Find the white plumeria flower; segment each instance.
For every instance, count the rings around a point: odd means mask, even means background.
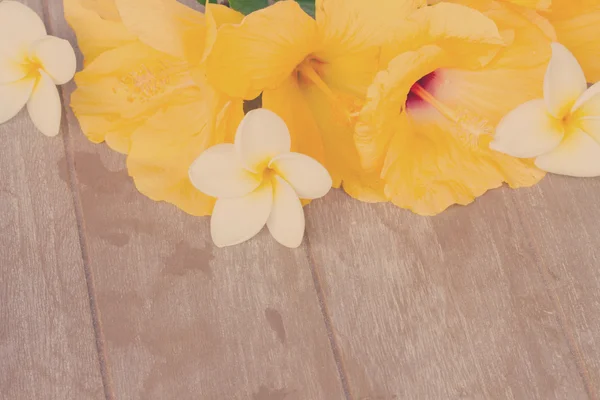
[[[211,235],[216,246],[223,247],[241,243],[255,236],[266,224],[273,237],[284,246],[295,248],[301,244],[304,235],[305,223],[303,208],[300,199],[314,199],[324,196],[332,187],[332,180],[326,169],[314,159],[303,154],[290,152],[291,144],[289,131],[284,121],[274,113],[265,109],[257,109],[248,113],[241,122],[236,133],[234,144],[219,144],[204,151],[190,167],[189,176],[194,186],[205,194],[217,198],[211,220]]]
[[[497,126],[494,141],[489,145],[493,149],[519,158],[534,158],[537,167],[548,172],[579,177],[592,177],[600,175],[600,82],[588,88],[584,72],[572,53],[559,43],[552,43],[552,56],[548,66],[544,80],[544,98],[526,102],[505,116]]]
[[[36,127],[46,136],[56,136],[59,132],[62,106],[56,85],[65,84],[73,78],[76,68],[76,57],[72,47],[68,41],[48,35],[43,22],[33,10],[15,1],[5,0],[0,2],[0,123],[4,123],[14,117],[26,104],[30,116]]]

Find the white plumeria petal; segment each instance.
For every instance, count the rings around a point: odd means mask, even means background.
[[[575,113],[586,104],[600,93],[600,81],[587,89],[577,100],[572,108],[571,113]],[[595,99],[595,105],[600,106],[599,102],[600,98]]]
[[[255,190],[261,183],[262,177],[252,173],[245,169],[236,152],[233,144],[220,144],[212,147],[203,152],[193,163],[189,170],[189,176],[192,183],[198,190],[212,197],[223,198],[241,197]]]
[[[562,140],[564,133],[562,122],[548,114],[543,100],[540,99],[527,102],[519,106],[504,117],[497,126],[494,139],[489,146],[492,149],[515,157],[526,158],[530,158],[538,156],[547,152],[555,148]]]
[[[25,79],[4,85],[0,84],[0,123],[3,123],[9,120],[19,113],[20,110],[24,107],[31,95],[35,83],[35,79]]]
[[[261,172],[267,165],[272,158],[282,153],[289,152],[291,147],[290,133],[283,119],[273,112],[262,108],[251,111],[245,115],[237,130],[235,138],[235,145],[237,150],[241,157],[243,162],[248,169],[254,172]]]
[[[577,101],[572,110],[571,122],[583,130],[599,143],[600,143],[600,82],[591,86]]]
[[[569,132],[559,146],[550,152],[539,157],[534,161],[537,167],[548,172],[565,175],[579,177],[593,177],[600,176],[600,145],[588,135],[577,128],[574,132]]]
[[[267,222],[268,229],[276,241],[285,246],[291,248],[296,248],[300,246],[304,235],[305,227],[305,219],[302,204],[298,196],[292,187],[282,178],[278,176],[274,176],[273,181],[273,204],[271,212]]]
[[[30,59],[40,64],[44,70],[53,80],[55,84],[60,85],[67,83],[72,79],[76,71],[76,58],[74,50],[70,43],[66,40],[51,36],[47,36],[33,43],[30,49]]]
[[[26,76],[26,72],[24,68],[22,68],[21,64],[15,61],[16,57],[14,57],[11,53],[10,49],[2,48],[2,39],[0,39],[0,85],[15,82],[22,79]]]
[[[577,119],[576,123],[578,127],[593,138],[596,142],[600,144],[600,116],[585,116]]]
[[[293,188],[301,199],[314,199],[322,197],[331,189],[332,183],[332,178],[324,166],[312,158],[306,155],[298,153],[286,153],[273,158],[269,165],[275,172],[286,180]]]
[[[27,107],[30,117],[37,129],[45,135],[50,137],[58,135],[60,129],[61,115],[62,109],[60,97],[56,86],[50,76],[43,71],[39,71],[40,75],[31,94]]]
[[[216,246],[222,247],[235,245],[249,240],[262,230],[268,219],[271,212],[273,200],[273,188],[270,180],[265,180],[259,188],[243,197],[238,198],[218,199],[215,205],[211,219],[211,236]]]
[[[8,0],[0,1],[0,38],[4,41],[15,43],[20,45],[27,46],[32,42],[47,35],[43,21],[33,10],[17,1]],[[22,49],[27,51],[27,48]]]
[[[27,61],[28,49],[31,43],[47,35],[43,20],[31,9],[17,1],[6,0],[0,2],[0,84],[14,82],[25,77],[27,72],[22,66]]]
[[[552,56],[546,71],[544,82],[544,98],[548,112],[555,117],[561,119],[567,115],[579,97],[584,93],[587,88],[587,82],[583,70],[574,56],[567,48],[558,43],[552,43]]]

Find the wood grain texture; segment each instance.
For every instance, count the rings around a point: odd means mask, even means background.
[[[209,219],[189,216],[169,204],[153,202],[137,192],[125,168],[124,157],[107,149],[105,145],[93,145],[83,136],[73,115],[69,112],[69,156],[74,161],[64,160],[65,164],[74,166],[78,186],[76,194],[83,218],[83,233],[96,290],[100,328],[107,366],[108,398],[125,399],[279,400],[344,399],[343,392],[314,285],[305,249],[289,250],[277,245],[266,232],[249,243],[223,250],[214,249],[209,234]],[[63,19],[61,5],[53,3],[49,11],[54,33],[75,43],[73,36]],[[67,104],[73,88],[70,84],[63,93]]]
[[[589,396],[558,314],[540,269],[543,262],[521,215],[526,203],[539,202],[526,205],[535,214],[542,207],[554,207],[541,203],[543,199],[529,191],[496,190],[489,193],[469,207],[453,207],[436,218],[423,218],[387,205],[371,205],[354,202],[338,191],[309,206],[308,227],[309,247],[324,288],[324,296],[349,386],[354,398],[383,400],[413,398],[433,399],[480,398],[507,399],[585,399]],[[581,305],[580,313],[594,320],[580,321],[590,342],[598,341],[600,331],[589,331],[597,322],[598,304]],[[595,259],[589,250],[581,259],[563,259],[574,268],[584,269],[583,276],[599,278],[597,269],[580,261]],[[578,238],[563,230],[560,236],[565,247]],[[340,215],[349,229],[339,229]],[[522,207],[514,206],[515,198],[521,198]],[[588,299],[594,295],[588,290]]]
[[[590,398],[600,400],[600,223],[600,204],[597,200],[600,194],[600,179],[578,179],[555,176],[550,176],[525,196],[516,198],[514,205],[518,210],[539,261],[538,265],[549,296],[553,301],[555,310]]]
[[[154,203],[137,193],[124,168],[123,157],[104,148],[87,143],[73,121],[71,133],[75,142],[75,160],[91,266],[95,283],[112,385],[111,391],[115,398],[140,399],[283,399],[290,400],[343,398],[336,368],[332,355],[304,249],[290,251],[275,244],[266,232],[254,241],[231,249],[216,250],[210,241],[208,219],[189,217],[170,205]]]
[[[265,232],[246,244],[221,251],[211,246],[207,218],[191,218],[170,205],[152,202],[136,191],[124,167],[124,158],[101,145],[92,145],[83,136],[72,113],[68,111],[62,138],[49,139],[36,132],[24,114],[0,129],[5,144],[0,153],[0,196],[0,396],[4,399],[232,399],[271,400],[528,399],[597,399],[600,386],[600,204],[600,180],[550,177],[533,189],[492,191],[468,207],[455,207],[435,218],[423,218],[389,205],[362,204],[337,191],[307,207],[307,238],[303,247],[292,251],[277,245]],[[39,1],[24,2],[46,16],[50,33],[75,41],[64,20],[61,1],[45,0],[44,13]],[[62,90],[67,105],[73,83]]]
[[[62,137],[48,138],[35,130],[25,110],[15,118],[0,127],[0,252],[0,398],[8,400],[69,399],[103,399],[104,395],[96,348],[72,195],[68,184],[60,179],[59,160],[65,155]],[[41,3],[37,1],[23,1],[42,16]]]

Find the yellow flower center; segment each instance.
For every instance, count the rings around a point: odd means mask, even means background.
[[[145,102],[158,95],[163,94],[166,90],[170,80],[169,72],[166,65],[161,61],[153,65],[148,65],[144,64],[140,65],[139,69],[129,73],[119,79],[122,85],[122,87],[127,93],[127,100],[130,102],[140,101]],[[117,87],[113,91],[118,92]]]
[[[264,171],[263,169],[263,181],[268,181],[274,178],[277,173],[275,170],[268,167],[265,167]]]
[[[24,71],[27,78],[37,77],[39,75],[39,71],[43,69],[43,67],[40,61],[36,59],[28,58],[22,63],[21,67]]]

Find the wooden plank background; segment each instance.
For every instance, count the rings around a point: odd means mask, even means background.
[[[600,376],[600,180],[550,176],[534,188],[515,191],[504,189],[491,191],[471,206],[453,208],[435,218],[423,218],[391,206],[358,203],[337,190],[307,207],[307,234],[303,246],[295,251],[280,247],[264,232],[249,243],[226,249],[213,248],[208,233],[208,218],[193,218],[169,205],[152,202],[137,192],[126,172],[124,157],[85,140],[71,111],[66,107],[61,136],[50,139],[35,131],[25,112],[0,128],[0,310],[0,399],[203,399],[297,400],[502,399],[599,399]],[[50,33],[74,41],[58,0],[21,0],[44,17]],[[63,102],[67,105],[74,85],[63,86]]]

